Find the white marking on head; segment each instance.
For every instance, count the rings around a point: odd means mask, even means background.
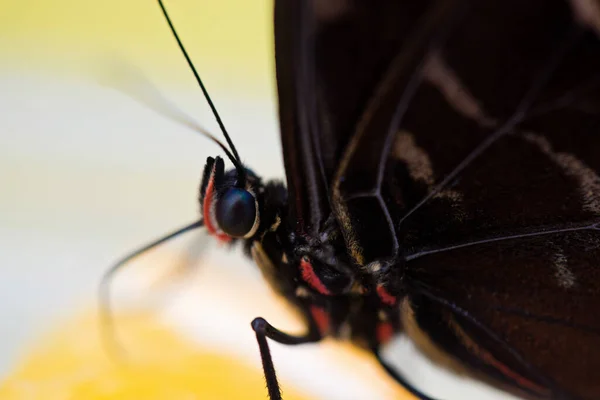
[[[254,191],[249,183],[246,186],[246,191],[251,194],[254,199],[255,205],[255,219],[253,225],[248,233],[242,237],[246,239],[247,239],[252,237],[257,231],[260,225],[260,211],[257,197]]]

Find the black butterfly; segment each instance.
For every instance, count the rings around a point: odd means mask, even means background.
[[[281,133],[288,188],[277,182],[265,182],[244,166],[159,0],[160,5],[221,126],[231,150],[221,145],[235,169],[226,171],[222,158],[208,158],[200,191],[202,220],[150,245],[122,261],[187,230],[202,226],[223,242],[241,241],[272,286],[305,316],[308,331],[299,337],[279,331],[262,318],[253,320],[271,400],[282,398],[267,340],[293,345],[318,341],[326,336],[346,337],[371,350],[385,369],[401,384],[421,399],[429,399],[380,358],[381,347],[394,335],[405,332],[426,354],[443,358],[443,362],[520,395],[533,398],[574,399],[600,399],[600,287],[600,3],[596,0],[276,0],[274,13],[276,62]]]

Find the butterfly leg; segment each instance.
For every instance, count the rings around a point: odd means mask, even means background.
[[[263,369],[267,385],[270,400],[282,400],[281,389],[276,374],[267,339],[270,339],[282,344],[289,345],[295,345],[316,342],[321,339],[320,333],[316,330],[311,328],[306,335],[298,336],[291,335],[283,332],[274,327],[261,317],[256,317],[251,324],[252,328],[255,332],[260,352]]]

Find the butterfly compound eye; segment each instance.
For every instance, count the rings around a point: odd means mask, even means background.
[[[237,188],[230,188],[218,199],[215,210],[217,223],[224,233],[233,237],[247,237],[251,236],[255,233],[258,222],[258,217],[255,198],[248,190]]]

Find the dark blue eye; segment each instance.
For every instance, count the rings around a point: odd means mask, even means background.
[[[218,199],[215,210],[217,223],[223,232],[232,237],[243,237],[249,234],[253,228],[257,217],[256,205],[254,196],[246,190],[238,188],[230,188]]]

